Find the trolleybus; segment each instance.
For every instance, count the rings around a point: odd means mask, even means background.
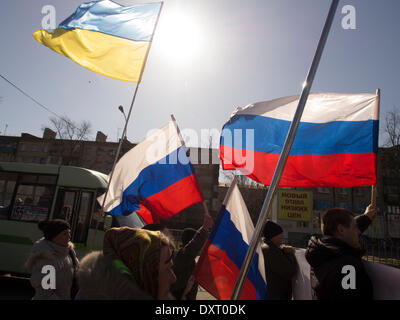
[[[71,240],[74,244],[78,258],[81,258],[91,250],[101,249],[102,245],[105,227],[112,226],[111,217],[102,215],[101,208],[96,199],[100,195],[105,192],[107,185],[107,176],[102,173],[84,168],[69,166],[34,164],[11,162],[0,162],[0,272],[27,275],[24,265],[28,257],[32,245],[43,236],[38,227],[38,222],[48,219],[63,219],[69,222],[71,226]],[[128,219],[124,216],[119,223],[114,219],[114,225],[128,225],[134,227],[142,227],[143,223],[136,214]]]

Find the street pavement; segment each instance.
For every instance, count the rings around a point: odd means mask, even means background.
[[[34,289],[30,285],[29,279],[26,278],[5,276],[0,276],[0,300],[29,300],[33,297],[34,293]]]
[[[0,300],[29,300],[33,297],[34,291],[29,282],[29,279],[25,278],[17,277],[4,276],[0,276]],[[197,295],[197,300],[217,300],[200,286]]]

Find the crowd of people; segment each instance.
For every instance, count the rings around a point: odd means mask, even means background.
[[[109,300],[120,299],[143,300],[196,300],[198,286],[191,275],[196,265],[196,259],[208,237],[214,220],[206,213],[202,225],[198,230],[186,228],[182,234],[180,247],[176,248],[170,230],[158,224],[148,225],[142,228],[119,227],[110,229],[105,233],[102,251],[90,252],[78,262],[71,239],[70,226],[66,221],[57,219],[40,222],[38,226],[44,236],[33,245],[26,267],[31,274],[30,280],[35,292],[33,299],[44,300],[70,299],[81,300]],[[322,217],[322,237],[311,237],[305,256],[311,267],[311,285],[314,299],[323,300],[356,299],[373,299],[373,286],[362,262],[363,251],[359,239],[360,234],[367,229],[377,214],[378,209],[370,204],[363,215],[356,217],[348,209],[336,208],[327,210]],[[262,250],[264,258],[268,295],[269,300],[292,300],[292,281],[298,267],[294,248],[283,244],[284,234],[282,227],[275,222],[267,221],[263,230]],[[353,267],[356,275],[354,288],[343,286],[343,269],[346,265]],[[57,275],[54,286],[47,287],[43,285],[46,275],[42,273],[42,268],[47,265],[53,266]]]

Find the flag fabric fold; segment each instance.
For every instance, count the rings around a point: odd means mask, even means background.
[[[197,282],[210,293],[218,299],[223,300],[230,300],[242,265],[248,249],[251,238],[254,232],[254,227],[244,201],[238,188],[236,183],[232,183],[215,223],[210,235],[203,249],[195,269],[193,273]],[[260,245],[258,245],[256,252],[254,256],[245,282],[240,297],[241,300],[261,300],[267,298],[267,284],[266,284],[264,260]]]
[[[299,126],[279,184],[280,187],[296,187],[300,188],[317,187],[342,187],[367,186],[376,184],[376,165],[377,159],[379,119],[377,109],[377,96],[372,94],[311,93],[308,98]],[[299,96],[290,96],[249,105],[244,108],[237,108],[228,122],[224,125],[220,141],[220,153],[223,169],[227,170],[238,169],[252,179],[265,185],[270,185],[277,164],[292,120],[299,100]]]
[[[157,222],[161,219],[167,219],[177,214],[188,207],[203,200],[203,196],[194,170],[186,154],[186,149],[178,134],[175,124],[171,122],[147,137],[144,141],[137,145],[124,155],[116,164],[104,205],[104,211],[114,215],[128,215],[135,211],[148,224]],[[105,194],[97,199],[102,206]]]
[[[159,12],[161,7],[161,3],[151,3],[125,7],[108,0],[84,3],[69,17],[62,22],[52,33],[41,29],[34,32],[33,37],[40,43],[48,47],[54,51],[71,59],[80,65],[90,70],[109,77],[124,81],[139,82],[145,62]]]

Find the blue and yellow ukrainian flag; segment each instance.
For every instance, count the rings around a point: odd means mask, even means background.
[[[162,3],[151,3],[125,7],[108,0],[95,1],[82,4],[72,15],[65,20],[51,33],[44,30],[37,30],[33,35],[36,40],[54,51],[67,57],[86,68],[103,75],[120,80],[134,82],[139,82],[146,59],[159,13]]]

